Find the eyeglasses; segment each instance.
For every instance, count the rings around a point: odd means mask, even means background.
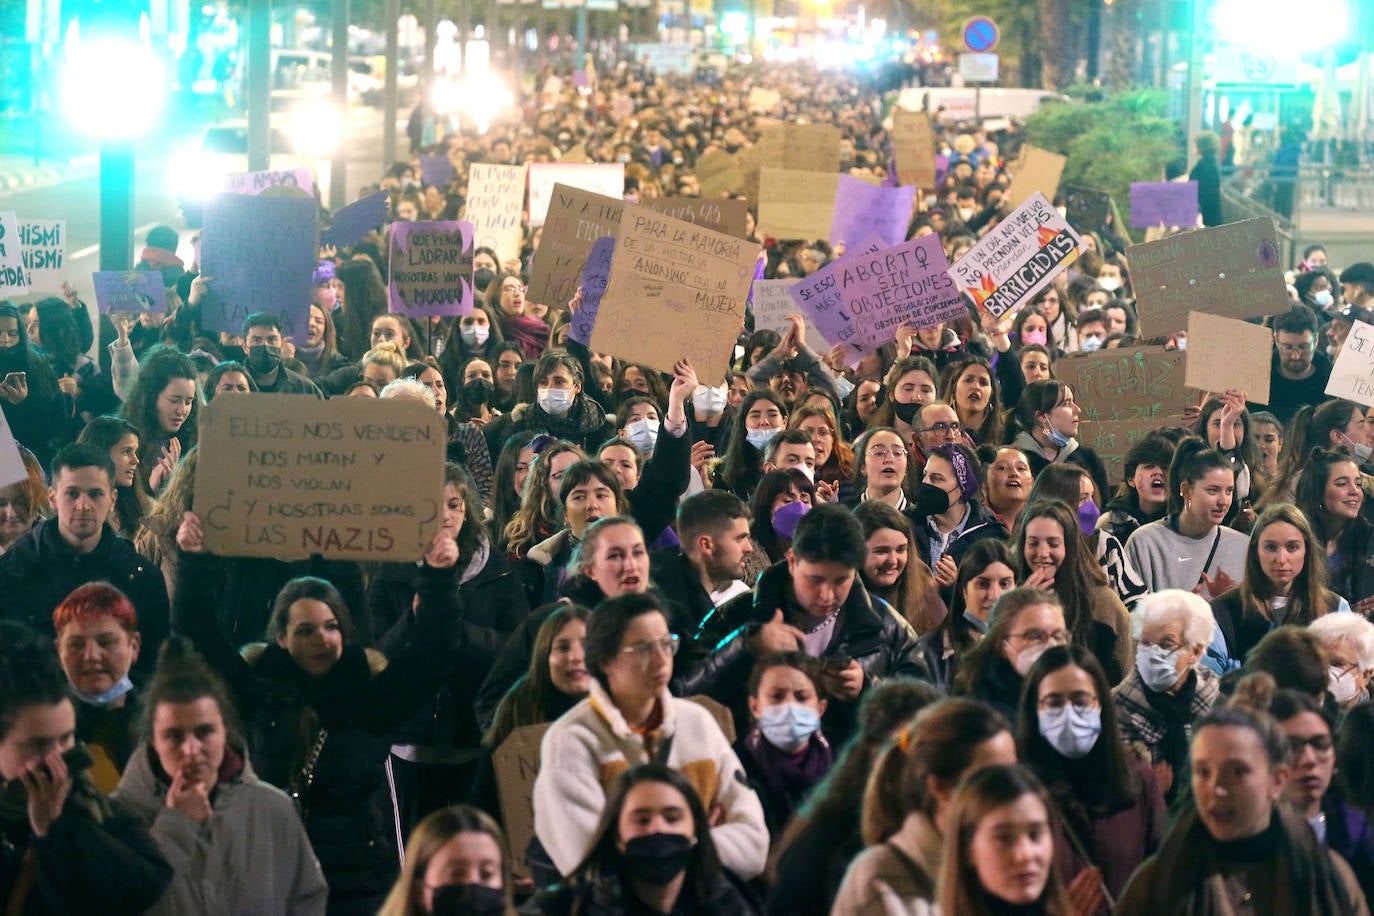
[[[1330,734],[1318,734],[1307,737],[1297,736],[1288,736],[1287,739],[1290,755],[1296,757],[1300,755],[1306,747],[1311,747],[1316,754],[1323,755],[1331,751],[1333,747],[1333,741]]]
[[[1018,639],[1034,645],[1043,645],[1047,644],[1064,645],[1068,643],[1070,634],[1064,629],[1048,632],[1037,629],[1031,629],[1022,632],[1009,634],[1007,639]]]
[[[1309,352],[1313,349],[1312,343],[1298,344],[1283,344],[1281,343],[1276,345],[1280,352],[1288,354],[1299,355]]]
[[[963,428],[959,422],[942,422],[935,423],[928,427],[918,428],[916,432],[952,432],[957,433]]]
[[[642,666],[647,667],[651,659],[660,653],[671,659],[677,654],[680,647],[680,638],[676,633],[659,640],[646,640],[632,644],[621,649],[621,654],[631,661],[637,662]]]
[[[901,447],[876,446],[868,450],[869,456],[882,460],[889,458],[900,458],[904,457],[908,454],[907,450]]]
[[[503,293],[507,292],[524,294],[527,288],[523,285],[503,285],[501,289]]]

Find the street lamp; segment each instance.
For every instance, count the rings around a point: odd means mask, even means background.
[[[147,46],[132,40],[104,37],[82,42],[78,51],[68,56],[60,88],[64,111],[77,128],[100,140],[100,270],[124,270],[132,266],[134,245],[133,232],[134,142],[160,121],[167,78],[161,63]]]

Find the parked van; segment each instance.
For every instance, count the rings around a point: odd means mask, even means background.
[[[928,111],[943,122],[954,123],[974,120],[979,112],[983,119],[1002,118],[1021,120],[1037,111],[1043,104],[1058,102],[1071,103],[1071,97],[1048,90],[1037,89],[988,87],[981,90],[981,99],[973,86],[959,87],[919,87],[902,89],[896,104],[898,108],[911,111]]]

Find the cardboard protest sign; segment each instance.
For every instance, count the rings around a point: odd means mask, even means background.
[[[1188,386],[1206,392],[1242,391],[1250,403],[1268,404],[1270,396],[1271,363],[1273,338],[1271,330],[1235,319],[1199,312],[1190,312],[1188,318],[1187,355],[1185,381]]]
[[[441,525],[442,468],[447,442],[446,420],[420,400],[340,398],[324,401],[305,396],[233,393],[217,396],[201,413],[194,500],[204,528],[207,549],[221,556],[254,556],[293,559],[319,554],[331,559],[414,561],[426,556]]]
[[[775,168],[788,170],[837,173],[839,169],[842,132],[838,126],[825,124],[801,124],[789,122],[770,126],[762,130],[757,147],[762,168]]]
[[[424,186],[433,186],[443,190],[457,175],[457,171],[446,155],[419,155],[419,162],[421,173],[421,180]]]
[[[389,245],[389,312],[417,317],[465,315],[473,310],[473,277],[474,237],[472,224],[464,221],[396,221],[391,226]]]
[[[1081,238],[1043,195],[1037,192],[985,235],[978,243],[951,266],[950,273],[961,291],[967,293],[978,307],[998,318],[1029,300],[1052,281],[1059,272],[1077,260],[1083,245]]]
[[[243,318],[265,308],[281,316],[283,335],[305,340],[313,273],[317,265],[317,205],[314,198],[279,197],[218,193],[205,202],[199,259],[203,275],[210,277],[209,296],[201,303],[201,327],[241,335]]]
[[[1199,213],[1198,181],[1178,182],[1161,182],[1137,182],[1131,184],[1131,226],[1135,228],[1166,227],[1195,227]]]
[[[1215,227],[1195,230],[1130,247],[1127,254],[1131,269],[1133,290],[1136,294],[1141,336],[1146,337],[1164,336],[1184,329],[1189,311],[1202,311],[1234,318],[1258,317],[1286,312],[1289,308],[1274,224],[1267,216]]]
[[[0,212],[0,296],[15,295],[25,295],[28,291],[27,275],[24,268],[22,242],[18,228],[19,224],[14,211]]]
[[[66,251],[66,220],[36,220],[24,219],[19,221],[19,232],[28,284],[30,293],[60,293],[64,276],[64,263]]]
[[[799,307],[789,291],[799,282],[794,279],[763,280],[755,279],[752,289],[752,310],[755,330],[773,330],[782,335],[789,329],[788,315],[802,313],[805,318],[805,342],[817,354],[826,354],[832,345],[824,338],[809,317]]]
[[[642,199],[639,204],[655,212],[742,238],[747,235],[747,201],[735,198],[710,199],[698,198],[672,198],[659,197]]]
[[[760,186],[759,225],[760,233],[774,238],[811,240],[828,238],[834,220],[836,196],[840,174],[765,168],[761,170]]]
[[[0,487],[28,481],[28,473],[18,450],[17,444],[7,420],[0,411]]]
[[[129,270],[125,271],[99,271],[92,274],[98,313],[121,312],[141,312],[150,311],[163,315],[167,308],[166,289],[160,272],[147,270]]]
[[[1055,376],[1068,385],[1083,413],[1077,440],[1096,451],[1106,464],[1109,480],[1115,483],[1122,481],[1124,458],[1131,446],[1155,429],[1181,424],[1183,411],[1193,399],[1185,384],[1185,352],[1157,347],[1124,347],[1076,354],[1055,361]]]
[[[222,190],[233,193],[247,195],[258,195],[268,192],[277,192],[284,188],[298,189],[308,196],[313,195],[314,182],[309,167],[299,167],[294,169],[280,170],[272,170],[234,174],[226,176]]]
[[[1062,191],[1066,210],[1065,216],[1069,223],[1079,232],[1095,232],[1101,235],[1107,233],[1112,212],[1112,200],[1109,192],[1074,186],[1066,186]]]
[[[936,146],[934,132],[929,115],[925,112],[908,111],[900,108],[893,112],[892,141],[900,184],[913,185],[925,190],[934,189],[936,182]]]
[[[744,175],[736,158],[724,150],[716,149],[708,152],[696,160],[694,170],[700,186],[700,192],[703,198],[718,198],[725,194],[740,192],[743,188],[745,181]]]
[[[1027,144],[1022,150],[1021,158],[1006,194],[1007,198],[1013,206],[1019,207],[1038,192],[1052,201],[1056,195],[1060,179],[1066,163],[1066,157]]]
[[[618,199],[623,199],[624,189],[624,164],[603,164],[561,163],[531,163],[528,168],[529,192],[529,224],[534,227],[543,225],[552,199],[555,186],[559,184]]]
[[[610,197],[559,183],[553,190],[539,247],[535,253],[531,267],[527,295],[529,301],[560,307],[572,298],[593,244],[600,237],[614,237],[617,233],[624,205],[620,196]]]
[[[615,239],[610,237],[598,238],[593,245],[585,266],[580,286],[582,291],[582,307],[571,315],[571,326],[569,337],[585,346],[589,345],[599,309],[609,278],[612,259],[615,247]]]
[[[514,729],[493,753],[492,762],[495,773],[503,826],[513,875],[518,878],[531,876],[526,854],[534,833],[533,790],[540,765],[540,749],[544,735],[551,723],[546,722],[535,725],[522,726]]]
[[[329,228],[321,231],[320,245],[342,248],[355,244],[371,231],[378,228],[386,221],[388,210],[388,193],[380,191],[345,206],[333,214]]]
[[[1331,396],[1348,400],[1367,406],[1374,406],[1374,325],[1357,320],[1353,324],[1351,331],[1336,358],[1325,392]]]
[[[886,245],[897,245],[906,239],[907,229],[911,218],[916,187],[912,185],[892,188],[873,185],[849,175],[839,175],[833,217],[828,238],[832,244],[861,238],[870,233],[878,236]]]
[[[746,107],[749,112],[766,113],[777,111],[781,103],[781,93],[775,90],[758,87],[754,87],[750,89],[747,99]]]
[[[757,262],[758,248],[754,243],[668,217],[636,205],[627,205],[615,248],[610,277],[592,337],[591,349],[667,372],[683,357],[690,359],[700,378],[719,379],[726,371],[736,338],[744,326],[745,304]]]
[[[526,166],[522,164],[517,166],[474,163],[470,168],[465,215],[474,227],[476,247],[490,247],[498,253],[498,262],[520,257],[523,244],[523,233],[521,223],[526,181]]]

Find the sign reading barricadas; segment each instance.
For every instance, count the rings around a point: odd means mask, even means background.
[[[201,413],[194,501],[203,525],[207,549],[222,556],[254,556],[290,559],[319,554],[329,558],[357,560],[414,561],[426,556],[441,525],[442,471],[447,439],[445,419],[419,400],[340,398],[324,401],[309,397],[234,393],[217,396]]]
[[[471,223],[455,221],[420,222],[397,221],[391,225],[389,268],[389,311],[416,317],[465,315],[473,310],[473,228]]]
[[[1083,246],[1081,238],[1042,194],[1036,191],[948,269],[960,292],[968,293],[976,305],[998,318],[1025,303],[1051,282],[1058,273],[1076,261]]]

